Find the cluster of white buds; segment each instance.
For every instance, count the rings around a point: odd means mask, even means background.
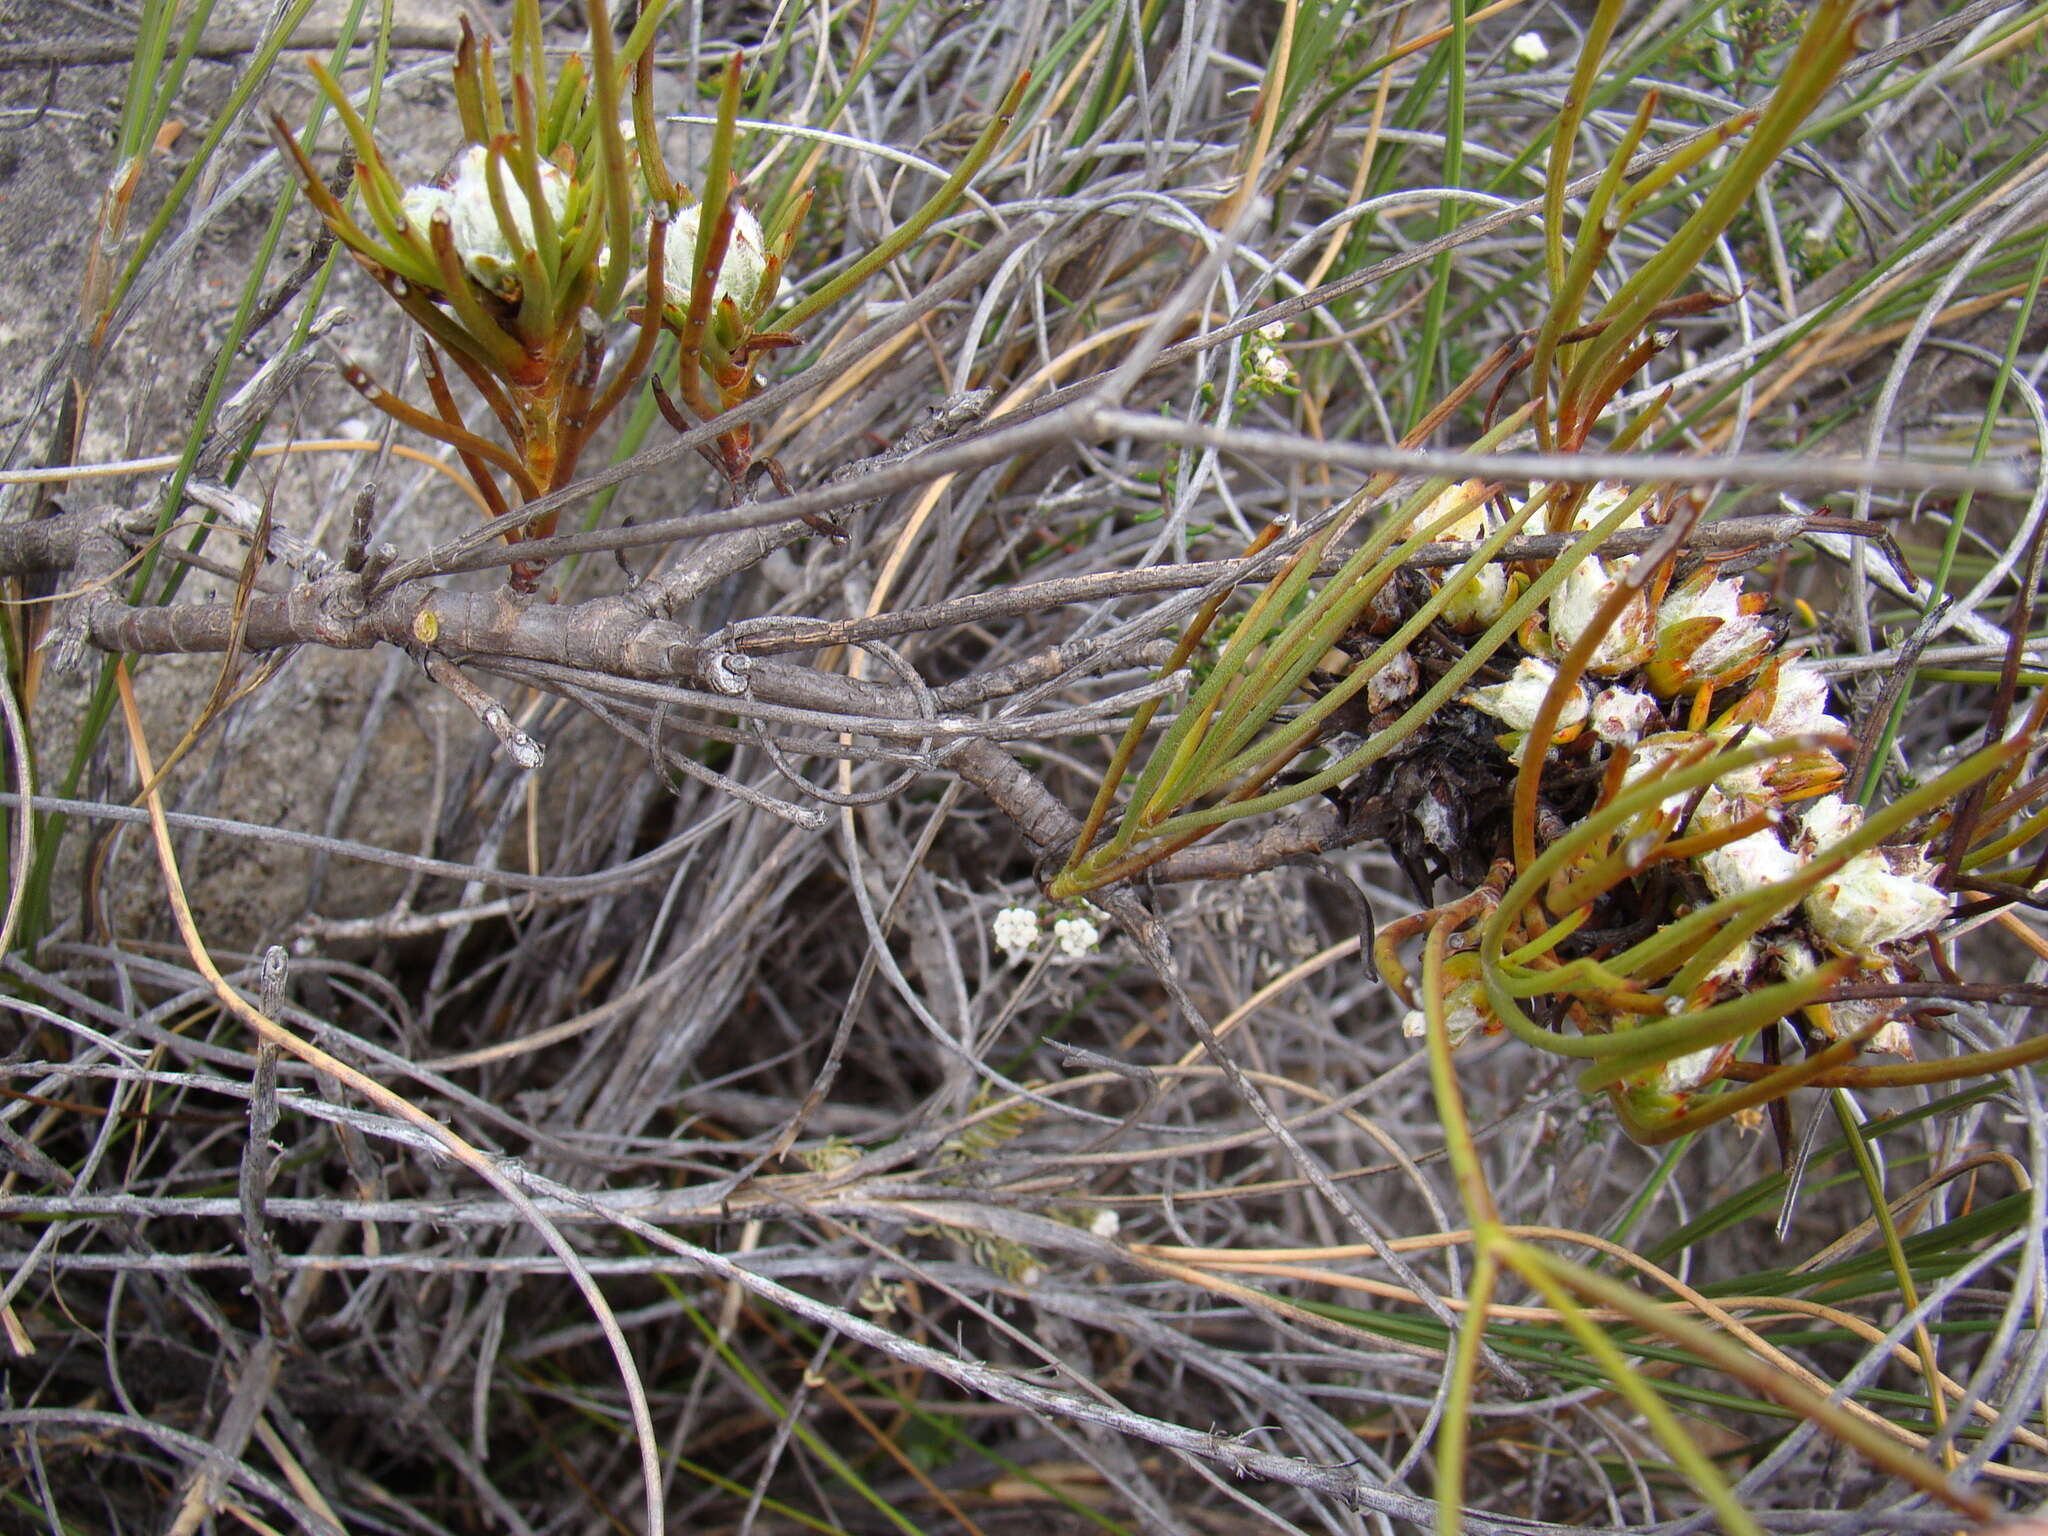
[[[501,166],[502,188],[512,233],[520,243],[516,249],[491,195],[490,152],[481,145],[469,145],[458,158],[449,187],[425,183],[406,190],[400,208],[407,222],[427,238],[436,218],[445,216],[450,222],[453,247],[466,272],[479,284],[502,297],[515,297],[520,288],[519,267],[521,251],[531,251],[536,243],[534,202],[508,166]],[[537,169],[536,183],[548,220],[559,229],[568,212],[570,178],[556,166],[543,162]]]
[[[1756,830],[1699,855],[1692,861],[1717,899],[1745,895],[1794,879],[1815,862],[1828,859],[1862,828],[1863,812],[1831,791],[1844,774],[1840,761],[1826,748],[1812,748],[1791,756],[1731,770],[1694,795],[1671,795],[1652,814],[1669,818],[1692,806],[1686,832],[1715,832],[1745,822],[1766,822]],[[1934,884],[1935,866],[1922,845],[1873,847],[1851,854],[1805,895],[1800,910],[1821,945],[1870,969],[1888,966],[1893,947],[1929,933],[1952,910],[1952,898]],[[1825,681],[1809,667],[1779,661],[1744,699],[1701,732],[1671,730],[1639,741],[1622,779],[1625,786],[1662,772],[1681,759],[1701,760],[1736,738],[1751,746],[1798,735],[1839,733],[1842,725],[1825,711]]]
[[[1509,724],[1503,744],[1520,762],[1520,736],[1534,716],[1531,693],[1555,676],[1554,667],[1588,632],[1611,602],[1620,601],[1619,612],[1606,622],[1585,669],[1601,690],[1592,705],[1592,724],[1597,738],[1611,746],[1637,743],[1655,732],[1661,722],[1682,716],[1679,705],[1704,689],[1723,691],[1757,676],[1777,650],[1777,635],[1766,613],[1767,598],[1704,566],[1675,587],[1660,591],[1661,579],[1621,598],[1634,569],[1629,561],[1592,556],[1572,567],[1546,604],[1523,622],[1515,637],[1525,656],[1507,682],[1469,689],[1462,701]],[[1448,601],[1443,618],[1452,628],[1469,633],[1496,620],[1527,582],[1496,563],[1467,579]],[[1484,537],[1493,516],[1473,500],[1482,488],[1470,482],[1444,492],[1422,518],[1440,518],[1459,503],[1474,503],[1442,536],[1465,539]],[[1595,485],[1572,514],[1571,531],[1585,531],[1614,513],[1628,496],[1621,486]],[[1581,700],[1569,701],[1551,746],[1562,746],[1576,738],[1587,712]],[[1785,735],[1829,726],[1787,725],[1769,734]],[[1640,511],[1631,511],[1617,527],[1643,528]]]
[[[1020,961],[1036,946],[1039,936],[1039,916],[1033,908],[1019,906],[1005,908],[997,913],[992,924],[992,939],[1010,962]]]
[[[1054,941],[1068,959],[1082,959],[1096,951],[1100,942],[1100,931],[1092,920],[1084,916],[1068,916],[1056,920],[1053,926]]]
[[[475,282],[501,298],[514,301],[519,294],[521,257],[537,247],[535,201],[507,164],[500,167],[508,225],[492,196],[489,150],[473,144],[463,151],[443,184],[418,184],[405,191],[400,208],[407,222],[427,239],[436,217],[448,218],[453,247],[465,271]],[[732,226],[714,290],[714,304],[729,300],[744,320],[755,320],[772,297],[766,288],[768,253],[766,236],[755,214],[734,198]],[[669,308],[686,308],[691,291],[702,204],[690,204],[672,217],[665,233],[664,278]],[[561,228],[570,211],[571,178],[555,165],[543,162],[537,169],[535,182],[540,202],[560,238],[571,232]],[[632,123],[620,125],[632,149]]]
[[[1010,963],[1021,961],[1035,950],[1041,938],[1041,919],[1036,909],[1025,906],[1011,906],[998,911],[991,925],[992,941]],[[1071,913],[1056,918],[1051,925],[1051,939],[1059,954],[1071,961],[1083,960],[1098,951],[1101,943],[1101,931],[1094,919],[1085,913]]]
[[[1549,49],[1541,33],[1531,30],[1518,35],[1509,46],[1509,54],[1521,64],[1531,68],[1539,67],[1549,60]]]
[[[1559,664],[1601,624],[1582,679],[1564,696],[1541,752],[1562,752],[1586,767],[1619,757],[1598,802],[1725,754],[1776,744],[1779,751],[1662,798],[1605,844],[1590,844],[1550,887],[1568,894],[1579,868],[1612,870],[1616,858],[1668,860],[1687,869],[1670,914],[1776,891],[1757,929],[1666,1005],[1673,1015],[1696,1012],[1765,987],[1811,975],[1827,961],[1865,982],[1900,981],[1907,947],[1935,931],[1955,905],[1925,844],[1869,845],[1861,810],[1838,795],[1847,769],[1828,739],[1846,736],[1820,671],[1780,652],[1782,628],[1767,614],[1768,598],[1702,564],[1675,582],[1624,557],[1583,559],[1521,625],[1494,663],[1496,680],[1466,689],[1459,702],[1499,723],[1498,743],[1518,765],[1559,680]],[[1742,1043],[1731,1040],[1684,1054],[1621,1085],[1640,1108],[1669,1111],[1720,1074]],[[1806,1005],[1802,1015],[1823,1038],[1863,1037],[1863,1049],[1910,1054],[1898,1000]],[[1468,634],[1499,619],[1543,568],[1497,563],[1465,579],[1442,613],[1445,625]],[[1479,482],[1446,490],[1413,525],[1437,539],[1477,540],[1500,526]],[[1502,1028],[1483,990],[1455,954],[1445,978],[1445,1009],[1452,1042]],[[1585,531],[1617,514],[1630,493],[1602,484],[1588,491],[1569,519],[1573,531]],[[1642,1022],[1637,1011],[1612,1014],[1584,998],[1572,1006],[1579,1028],[1623,1031]],[[1427,1032],[1422,1012],[1410,1011],[1402,1030],[1415,1038]],[[1645,526],[1633,512],[1619,526]],[[1440,588],[1450,570],[1431,571]]]
[[[1286,324],[1276,321],[1262,327],[1246,340],[1243,355],[1245,370],[1245,386],[1255,393],[1269,393],[1285,391],[1297,383],[1296,372],[1275,344],[1286,335]]]
[[[1838,781],[1843,769],[1833,754],[1822,749],[1724,774],[1697,795],[1668,798],[1655,814],[1670,818],[1676,805],[1695,801],[1686,831],[1711,831],[1761,819],[1762,828],[1697,856],[1691,861],[1715,900],[1744,896],[1805,878],[1804,897],[1771,920],[1761,942],[1746,942],[1726,956],[1686,1004],[1700,1008],[1750,989],[1810,975],[1828,954],[1853,963],[1859,981],[1897,981],[1901,948],[1933,931],[1953,910],[1953,898],[1936,883],[1937,867],[1923,844],[1883,845],[1843,854],[1844,845],[1862,829],[1862,811],[1833,792],[1794,802],[1819,782]],[[1671,732],[1643,744],[1648,773],[1679,755],[1717,749],[1746,724],[1745,743],[1840,727],[1825,711],[1825,682],[1810,668],[1774,662],[1752,693],[1702,734]],[[1832,1039],[1866,1032],[1863,1050],[1911,1056],[1911,1047],[1896,1000],[1874,999],[1810,1005],[1803,1015],[1822,1037]],[[1687,1095],[1715,1076],[1738,1048],[1731,1042],[1666,1063],[1653,1080],[1628,1083],[1632,1098],[1662,1109],[1681,1107]]]

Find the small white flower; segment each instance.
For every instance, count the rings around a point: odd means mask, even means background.
[[[1594,621],[1601,606],[1621,583],[1600,559],[1590,556],[1572,569],[1548,605],[1548,625],[1552,642],[1560,655],[1577,643]],[[1586,668],[1597,675],[1616,675],[1640,663],[1649,637],[1649,614],[1643,597],[1639,594],[1630,600],[1602,635]]]
[[[1459,586],[1450,596],[1441,612],[1442,619],[1450,627],[1462,633],[1470,633],[1492,624],[1506,609],[1509,599],[1509,578],[1500,563],[1489,563]]]
[[[1461,697],[1463,702],[1497,718],[1516,731],[1527,731],[1534,725],[1538,712],[1557,675],[1555,668],[1542,660],[1526,657],[1519,662],[1513,675],[1503,683],[1469,690]],[[1584,723],[1590,711],[1582,690],[1575,688],[1562,710],[1556,727],[1560,737]]]
[[[1841,733],[1844,729],[1842,722],[1827,713],[1828,687],[1826,679],[1813,667],[1795,663],[1780,667],[1770,712],[1760,729],[1772,739],[1810,733]]]
[[[1083,959],[1099,947],[1100,935],[1096,924],[1086,917],[1073,916],[1057,919],[1053,926],[1053,937],[1064,955],[1071,959]]]
[[[1256,374],[1261,382],[1274,387],[1284,387],[1294,381],[1294,371],[1283,355],[1271,349],[1265,349],[1254,354]]]
[[[1285,389],[1296,382],[1295,372],[1288,360],[1272,345],[1268,332],[1284,333],[1284,326],[1269,325],[1247,339],[1243,354],[1244,372],[1243,383],[1255,392]]]
[[[1682,693],[1697,679],[1718,687],[1739,678],[1759,664],[1775,640],[1763,616],[1742,612],[1742,583],[1731,579],[1692,580],[1669,593],[1658,609],[1656,620],[1658,655],[1650,667],[1651,685],[1667,693]],[[1718,621],[1701,636],[1690,640],[1675,631],[1703,620]]]
[[[1480,987],[1475,981],[1457,982],[1446,995],[1446,1024],[1449,1041],[1454,1048],[1475,1033],[1484,1031],[1490,1022],[1489,1015],[1480,1005]],[[1404,1038],[1425,1039],[1428,1031],[1426,1014],[1420,1010],[1411,1010],[1404,1015],[1401,1027]]]
[[[1775,831],[1763,830],[1710,851],[1697,861],[1710,889],[1717,898],[1726,898],[1751,892],[1793,877],[1799,870],[1799,860],[1783,843]]]
[[[1549,57],[1549,50],[1541,33],[1531,30],[1518,35],[1510,45],[1510,53],[1525,65],[1535,67],[1546,63]]]
[[[1092,1235],[1105,1239],[1116,1238],[1120,1229],[1120,1217],[1114,1209],[1102,1208],[1095,1211],[1089,1220],[1088,1229]]]
[[[1273,321],[1259,328],[1256,334],[1261,338],[1269,342],[1277,342],[1283,339],[1287,332],[1287,324],[1282,321]]]
[[[1700,584],[1686,584],[1668,593],[1658,610],[1657,623],[1660,634],[1678,624],[1695,619],[1710,618],[1732,621],[1740,617],[1741,583],[1731,579],[1719,579]]]
[[[1440,519],[1452,513],[1462,504],[1464,508],[1451,522],[1434,533],[1433,538],[1439,541],[1477,540],[1485,537],[1494,521],[1483,495],[1485,488],[1484,481],[1468,480],[1447,487],[1419,512],[1410,525],[1411,531],[1430,527]]]
[[[1573,531],[1588,531],[1610,515],[1633,494],[1629,487],[1609,482],[1602,482],[1594,486],[1585,496],[1573,518]],[[1644,527],[1641,508],[1637,507],[1625,516],[1614,531],[1638,529]],[[1541,483],[1532,484],[1532,495],[1542,491]]]
[[[766,245],[763,230],[751,211],[734,201],[734,216],[725,257],[714,288],[714,302],[729,298],[743,316],[752,319],[766,269]],[[678,308],[687,307],[691,291],[702,204],[693,204],[679,212],[670,223],[665,236],[664,261],[667,305]]]
[[[455,248],[470,276],[501,294],[518,286],[518,254],[508,241],[490,197],[489,152],[474,144],[463,152],[449,206]],[[523,249],[531,249],[534,241],[534,216],[531,202],[507,166],[502,175],[513,226]],[[552,220],[559,225],[567,209],[569,178],[556,166],[544,162],[537,171],[542,196]]]
[[[1936,927],[1951,912],[1954,898],[1931,883],[1936,870],[1922,848],[1893,846],[1876,848],[1851,858],[1834,875],[1822,881],[1805,899],[1804,909],[1816,933],[1838,952],[1874,960],[1880,947],[1918,937]]]
[[[1804,810],[1793,846],[1805,862],[1841,843],[1860,829],[1863,821],[1863,809],[1833,793],[1812,801]]]
[[[1039,934],[1039,916],[1033,908],[1018,906],[1003,909],[996,914],[992,924],[992,935],[996,946],[1004,952],[1006,959],[1013,962],[1021,959],[1037,945]]]
[[[1622,687],[1610,687],[1601,691],[1594,699],[1591,712],[1592,729],[1599,738],[1610,745],[1633,744],[1640,740],[1657,714],[1658,707],[1652,696]]]
[[[1366,687],[1368,707],[1376,714],[1411,697],[1417,689],[1420,679],[1419,666],[1408,651],[1399,652],[1368,680]]]

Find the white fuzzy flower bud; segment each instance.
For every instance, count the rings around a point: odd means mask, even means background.
[[[1841,733],[1844,729],[1842,722],[1827,713],[1828,686],[1825,678],[1813,667],[1795,663],[1780,667],[1770,712],[1760,729],[1773,739],[1809,733]]]
[[[1633,493],[1629,487],[1609,482],[1603,482],[1594,486],[1585,496],[1573,518],[1573,531],[1588,531],[1613,513]],[[1644,526],[1640,506],[1624,516],[1615,531],[1638,529]],[[1532,496],[1542,489],[1541,484],[1532,484]]]
[[[1811,973],[1819,968],[1820,962],[1810,947],[1796,939],[1786,939],[1771,945],[1771,955],[1777,962],[1785,980],[1795,980]]]
[[[1532,30],[1518,35],[1509,46],[1512,56],[1527,66],[1534,67],[1540,66],[1548,61],[1549,49],[1541,34]]]
[[[1914,1054],[1905,1026],[1896,1017],[1903,1005],[1897,998],[1845,999],[1807,1008],[1806,1015],[1827,1039],[1841,1039],[1877,1027],[1861,1046],[1864,1051],[1898,1055],[1911,1060]],[[1890,963],[1867,967],[1864,975],[1875,982],[1899,981],[1899,969]],[[1807,950],[1804,974],[1817,968],[1818,963]],[[1789,980],[1795,976],[1794,967],[1789,962],[1784,966]]]
[[[1954,898],[1931,883],[1937,869],[1918,847],[1882,847],[1855,856],[1807,895],[1803,907],[1816,933],[1835,950],[1867,960],[1876,958],[1880,947],[1920,936],[1937,926],[1951,912]]]
[[[1010,962],[1020,960],[1037,945],[1039,934],[1039,917],[1034,909],[1019,906],[1006,908],[997,913],[992,924],[992,936],[995,944]]]
[[[1366,683],[1367,706],[1376,714],[1410,698],[1419,687],[1420,673],[1418,664],[1409,652],[1402,651],[1389,660]]]
[[[1494,521],[1483,495],[1485,482],[1469,480],[1448,487],[1421,510],[1410,525],[1411,531],[1428,528],[1456,510],[1462,504],[1464,509],[1449,523],[1434,532],[1434,539],[1442,541],[1476,540],[1485,537]]]
[[[1602,560],[1591,556],[1572,569],[1548,606],[1548,627],[1552,643],[1560,655],[1575,645],[1592,625],[1600,609],[1621,583]],[[1586,668],[1594,674],[1612,676],[1631,669],[1642,661],[1649,641],[1650,618],[1645,600],[1640,594],[1631,598],[1602,635]]]
[[[1705,978],[1706,986],[1717,988],[1724,987],[1732,991],[1745,983],[1756,967],[1760,951],[1754,939],[1747,939],[1717,962]]]
[[[1656,701],[1647,694],[1620,687],[1608,687],[1595,696],[1591,711],[1592,728],[1599,739],[1611,745],[1636,744],[1648,730],[1658,711]]]
[[[1490,563],[1458,586],[1450,595],[1440,613],[1444,623],[1462,633],[1470,633],[1492,624],[1506,609],[1509,599],[1509,578],[1500,564]]]
[[[1718,687],[1739,680],[1760,665],[1775,641],[1769,625],[1760,614],[1744,613],[1744,592],[1739,580],[1696,578],[1669,592],[1656,613],[1656,650],[1649,669],[1651,687],[1667,695],[1680,694],[1700,682]]]
[[[1683,791],[1663,798],[1656,813],[1671,816],[1692,808],[1684,829],[1689,832],[1716,832],[1763,813],[1778,820],[1776,797],[1755,766],[1728,771],[1702,789]],[[1698,762],[1697,749],[1705,738],[1693,732],[1668,731],[1643,739],[1635,748],[1622,780],[1625,788],[1674,769],[1683,758]]]
[[[1088,1229],[1092,1235],[1105,1239],[1113,1239],[1118,1235],[1120,1228],[1120,1217],[1114,1209],[1102,1208],[1095,1211],[1089,1220]]]
[[[1783,843],[1775,831],[1763,830],[1710,851],[1696,860],[1713,895],[1722,899],[1752,892],[1791,878],[1798,873],[1799,860]]]
[[[1686,1093],[1698,1089],[1711,1079],[1731,1053],[1727,1045],[1716,1045],[1682,1055],[1665,1063],[1659,1068],[1654,1086],[1657,1091],[1668,1093]]]
[[[724,259],[714,288],[714,301],[730,299],[743,317],[750,319],[758,312],[757,302],[766,269],[766,242],[761,226],[751,211],[734,201],[733,222]],[[670,223],[665,236],[664,263],[668,306],[686,308],[691,291],[702,204],[693,204],[680,211]]]
[[[1537,714],[1557,675],[1555,668],[1542,660],[1526,657],[1519,662],[1513,675],[1501,684],[1471,689],[1461,696],[1463,702],[1497,718],[1514,731],[1526,731],[1533,727]],[[1574,688],[1559,716],[1556,729],[1560,740],[1569,740],[1586,719],[1590,710],[1581,688]]]
[[[1658,610],[1657,623],[1660,634],[1676,625],[1693,619],[1708,618],[1731,622],[1741,616],[1740,603],[1742,588],[1740,582],[1730,579],[1720,579],[1679,587],[1668,594]]]
[[[1864,818],[1860,807],[1830,793],[1811,802],[1804,809],[1793,845],[1804,863],[1844,841],[1860,829]]]
[[[1731,774],[1708,786],[1701,795],[1689,825],[1690,831],[1709,832],[1723,830],[1758,814],[1769,814],[1774,822],[1778,820],[1775,801],[1766,787],[1751,793],[1741,792],[1733,786],[1742,775]]]
[[[481,146],[472,145],[463,152],[449,206],[455,248],[470,276],[501,294],[518,288],[518,253],[507,239],[490,196],[489,152]],[[533,205],[507,166],[502,171],[509,212],[521,250],[531,249],[535,238]],[[565,214],[570,186],[568,177],[556,166],[544,162],[537,170],[541,194],[552,220],[558,225]]]
[[[1701,738],[1695,733],[1666,731],[1643,739],[1636,745],[1623,775],[1622,786],[1627,789],[1653,776],[1660,776],[1697,748]],[[1690,790],[1665,797],[1656,808],[1659,814],[1675,814],[1683,810],[1692,797]]]
[[[1493,623],[1509,604],[1510,584],[1506,569],[1499,562],[1489,563],[1450,592],[1440,615],[1446,624],[1462,633],[1469,633]],[[1439,541],[1467,541],[1483,539],[1499,525],[1489,506],[1481,497],[1485,488],[1482,482],[1468,481],[1450,486],[1421,511],[1410,528],[1428,528],[1464,503],[1466,509],[1433,535]]]
[[[445,211],[452,218],[453,192],[430,184],[409,187],[403,194],[400,211],[406,222],[422,241],[427,241],[434,216]]]
[[[1099,947],[1100,935],[1097,926],[1088,917],[1062,917],[1053,924],[1053,938],[1065,956],[1071,959],[1083,959]]]

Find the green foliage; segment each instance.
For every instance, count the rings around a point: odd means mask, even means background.
[[[784,186],[763,225],[739,198],[735,158],[744,74],[736,54],[718,79],[716,128],[699,187],[673,177],[663,161],[654,106],[650,47],[666,5],[644,5],[623,45],[615,46],[604,0],[590,7],[588,54],[571,56],[550,82],[540,38],[539,0],[517,0],[507,81],[502,85],[490,38],[476,38],[465,16],[451,78],[463,148],[450,186],[403,187],[334,76],[313,64],[322,93],[346,124],[356,155],[355,182],[367,221],[330,192],[280,119],[272,127],[322,220],[416,327],[431,411],[401,400],[353,362],[345,376],[369,401],[405,426],[453,446],[486,509],[497,518],[572,483],[589,442],[645,376],[664,332],[674,337],[677,388],[688,414],[655,382],[656,402],[678,432],[712,420],[756,393],[759,356],[798,343],[792,329],[856,289],[954,206],[1007,131],[1030,77],[1020,78],[954,174],[914,214],[841,273],[769,321],[811,194],[800,181]],[[753,466],[752,428],[742,423],[718,435],[715,457],[735,495]],[[636,339],[607,381],[608,337],[636,272],[644,276]],[[461,373],[495,420],[495,437],[472,431],[447,380],[443,359]],[[508,540],[548,536],[558,514],[508,520]],[[515,589],[534,591],[542,566],[520,561],[510,571]]]
[[[572,56],[550,82],[541,48],[538,0],[522,0],[514,9],[508,81],[502,85],[490,39],[475,37],[466,17],[450,78],[463,143],[452,186],[402,187],[371,132],[331,73],[313,65],[322,92],[346,125],[356,152],[355,182],[367,224],[333,195],[279,119],[272,127],[326,225],[416,327],[431,411],[401,401],[356,363],[345,374],[363,396],[398,422],[453,446],[486,507],[495,517],[560,489],[574,478],[589,440],[637,385],[653,353],[660,307],[649,307],[634,345],[606,382],[607,327],[619,312],[645,230],[647,291],[661,293],[664,215],[648,220],[649,203],[670,187],[651,128],[651,76],[640,67],[664,8],[647,6],[623,48],[615,51],[604,0],[592,4],[589,56]],[[471,430],[447,380],[447,364],[461,373],[495,420],[490,438]],[[629,156],[621,117],[627,105],[646,131]],[[509,533],[514,540],[553,531],[549,514]],[[514,585],[530,591],[541,567],[523,563],[513,568]]]

